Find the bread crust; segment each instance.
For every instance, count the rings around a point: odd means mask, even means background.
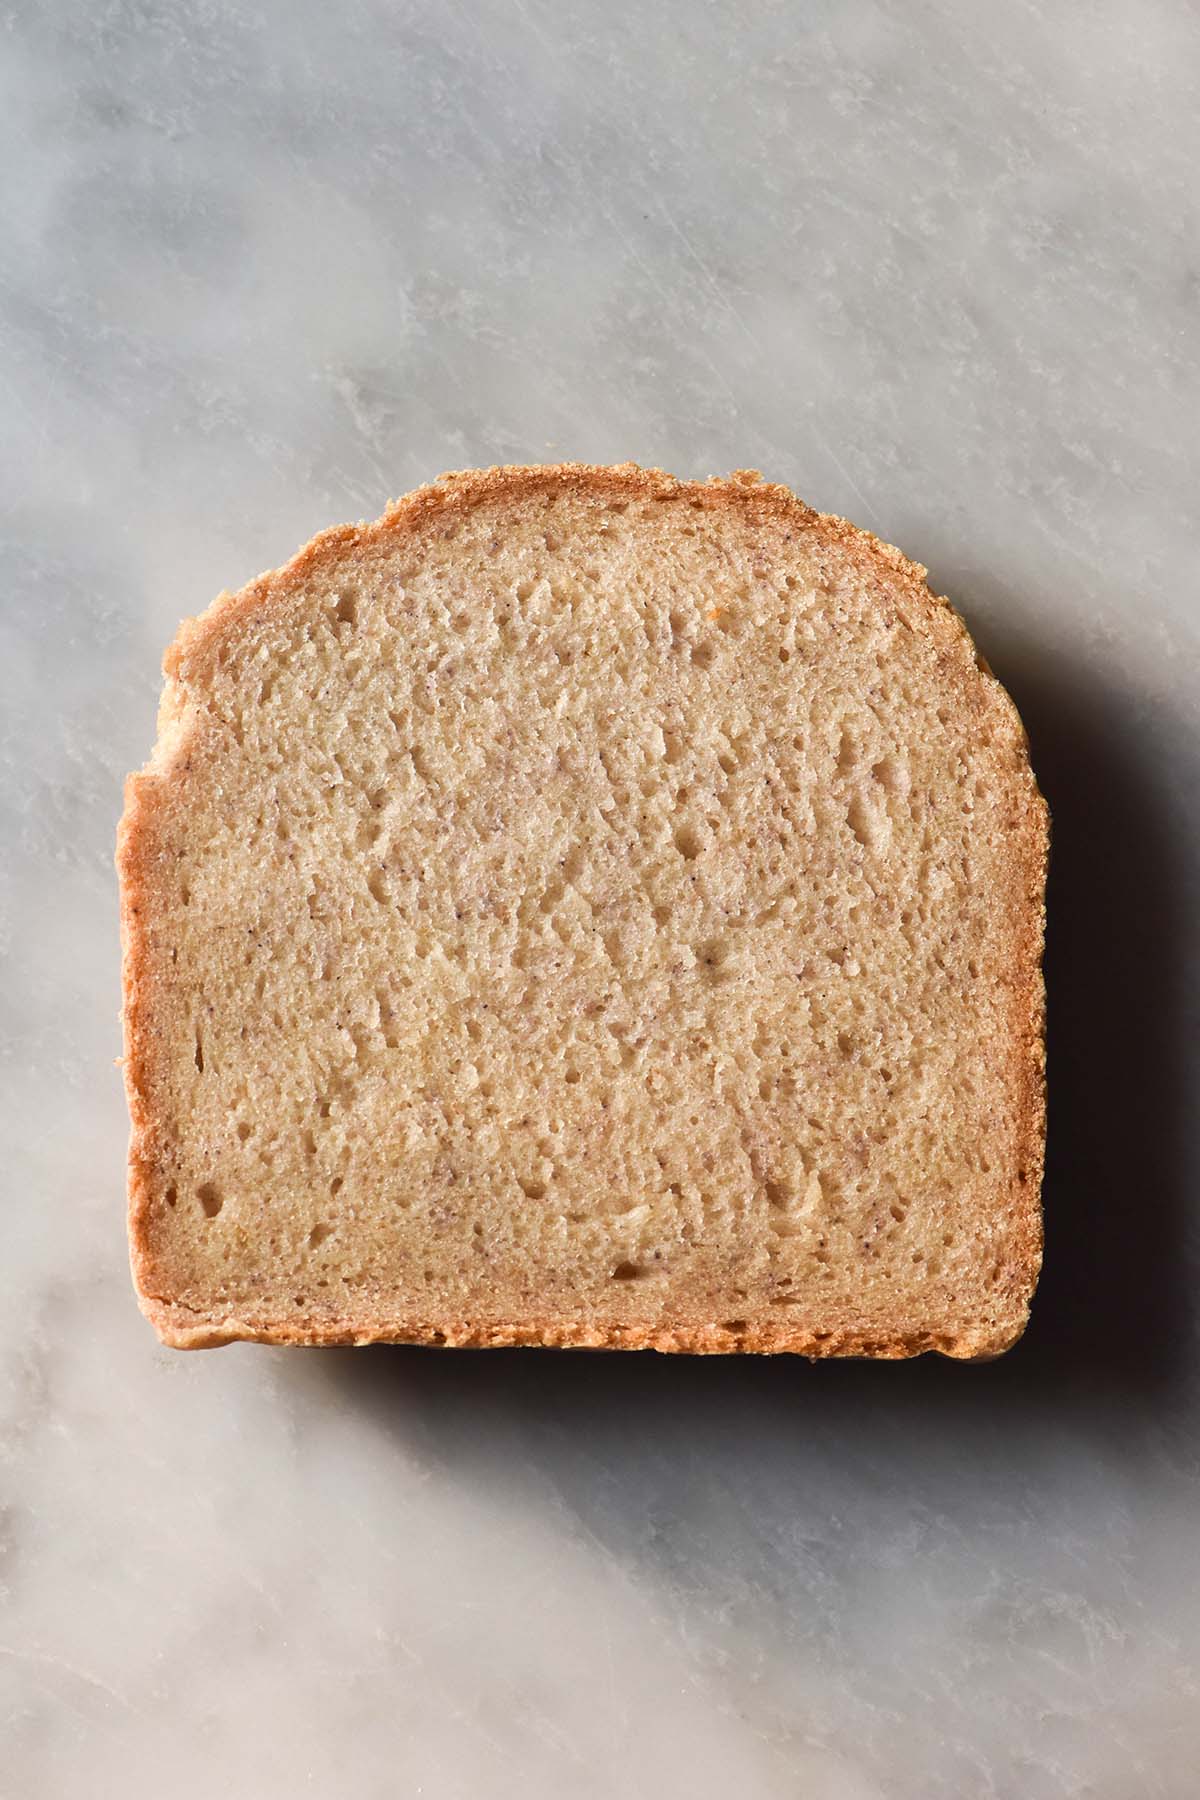
[[[905,1358],[932,1351],[957,1359],[989,1359],[1010,1347],[1024,1328],[968,1331],[953,1336],[921,1330],[882,1336],[864,1321],[831,1331],[815,1331],[801,1321],[740,1327],[715,1322],[701,1327],[599,1327],[586,1320],[530,1319],[483,1322],[451,1317],[397,1317],[365,1294],[358,1309],[335,1318],[262,1316],[244,1309],[203,1314],[155,1291],[147,1227],[158,1129],[146,1096],[154,1032],[150,1000],[149,918],[156,894],[150,843],[156,811],[189,761],[200,725],[183,688],[188,671],[217,653],[231,627],[283,604],[316,574],[366,550],[397,548],[435,523],[449,524],[479,505],[569,492],[604,502],[649,499],[681,502],[716,513],[734,510],[764,525],[799,530],[834,547],[868,580],[904,602],[904,623],[943,650],[968,651],[980,680],[1002,701],[1029,774],[1012,838],[1014,871],[1023,891],[1024,938],[1014,944],[1013,1033],[1006,1076],[1018,1102],[1019,1175],[1008,1201],[1018,1249],[1004,1286],[1013,1297],[1031,1297],[1040,1271],[1043,1239],[1040,1197],[1045,1143],[1045,997],[1041,966],[1049,829],[1049,811],[1028,765],[1027,740],[1016,709],[972,643],[964,623],[947,600],[929,591],[925,570],[892,546],[838,516],[816,513],[785,488],[744,469],[700,483],[629,463],[609,467],[567,463],[451,472],[393,502],[374,523],[335,527],[318,534],[282,567],[262,574],[235,593],[222,593],[200,617],[185,621],[164,657],[165,685],[154,751],[146,768],[128,778],[117,838],[122,956],[124,1079],[131,1123],[128,1162],[128,1226],[132,1273],[140,1305],[164,1344],[178,1348],[212,1347],[239,1340],[278,1344],[343,1345],[378,1342],[461,1347],[532,1346],[654,1350],[679,1353],[791,1353],[809,1357]]]

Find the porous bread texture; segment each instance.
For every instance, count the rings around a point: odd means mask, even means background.
[[[570,465],[452,474],[396,503],[376,524],[325,532],[290,562],[185,624],[167,656],[159,741],[147,770],[130,778],[120,833],[132,1264],[142,1306],[165,1342],[533,1344],[874,1356],[994,1356],[1021,1334],[1040,1263],[1043,1072],[1042,924],[1047,822],[1018,716],[951,609],[895,549],[749,475],[689,484],[655,471]]]

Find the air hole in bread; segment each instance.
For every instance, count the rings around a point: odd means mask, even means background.
[[[198,1186],[196,1193],[205,1217],[209,1219],[215,1219],[223,1208],[223,1198],[213,1182],[204,1182]]]

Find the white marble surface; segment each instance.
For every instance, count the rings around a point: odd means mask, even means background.
[[[5,1145],[0,1370],[5,1570],[0,1645],[0,1793],[17,1797],[545,1796],[856,1800],[1191,1800],[1200,1790],[1200,1351],[1196,1320],[1200,777],[1198,13],[1178,0],[1019,3],[442,0],[437,4],[19,0],[0,17],[0,548],[0,948]],[[1026,1343],[993,1368],[762,1365],[513,1353],[161,1351],[135,1309],[125,1265],[113,836],[122,774],[150,749],[160,653],[176,623],[331,521],[363,515],[444,466],[565,457],[649,460],[691,474],[753,464],[904,545],[960,603],[1026,712],[1058,827],[1051,956],[1053,1091],[1047,1276]]]

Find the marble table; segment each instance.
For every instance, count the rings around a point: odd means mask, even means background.
[[[0,21],[0,554],[0,1020],[5,1128],[0,1384],[4,1574],[0,1631],[0,1791],[19,1800],[338,1796],[890,1800],[1190,1800],[1200,1792],[1200,1349],[1197,1314],[1200,787],[1198,12],[1180,0],[627,3],[623,0],[299,0],[17,0]],[[647,461],[694,475],[751,464],[902,545],[960,605],[1024,711],[1057,826],[1050,948],[1052,1108],[1046,1273],[1027,1340],[997,1365],[834,1366],[528,1353],[162,1351],[134,1307],[125,1260],[113,835],[123,777],[150,749],[161,651],[178,622],[334,520],[364,516],[446,466],[564,458]]]

